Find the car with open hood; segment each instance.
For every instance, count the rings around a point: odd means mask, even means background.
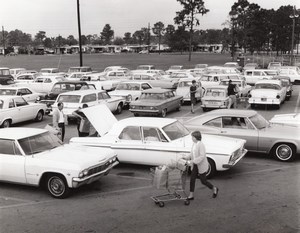
[[[166,117],[167,113],[172,111],[177,110],[179,111],[181,107],[183,98],[182,96],[177,96],[172,90],[159,88],[151,88],[153,89],[148,89],[143,91],[139,99],[130,103],[130,107],[129,109],[135,116],[144,115],[153,115],[157,116]]]
[[[299,155],[300,151],[300,132],[299,127],[280,124],[271,124],[262,116],[254,110],[225,109],[223,110],[215,110],[195,117],[185,122],[186,127],[191,130],[199,130],[204,133],[214,135],[219,135],[234,138],[238,138],[246,140],[245,148],[250,151],[269,154],[281,161],[291,161],[295,159],[297,154]]]
[[[91,148],[68,144],[62,145],[62,142],[54,135],[45,129],[27,128],[18,127],[14,128],[0,129],[0,182],[9,182],[35,186],[45,187],[50,195],[56,198],[66,198],[70,193],[71,189],[99,180],[102,176],[107,175],[112,168],[118,164],[116,153],[112,150],[107,148],[99,148],[95,149]]]
[[[176,119],[166,118],[132,117],[118,121],[110,111],[105,106],[101,105],[82,109],[82,110],[101,137],[71,138],[70,143],[73,144],[83,145],[95,148],[110,148],[115,151],[121,163],[139,164],[155,166],[167,164],[177,160],[190,153],[193,144],[190,132]],[[236,139],[209,135],[203,135],[202,140],[205,146],[209,164],[208,176],[213,176],[216,171],[221,171],[226,170],[236,165],[248,151],[244,149],[245,140]]]
[[[263,80],[256,82],[256,83],[254,87],[250,92],[248,101],[251,107],[252,108],[253,108],[257,105],[268,105],[277,107],[279,109],[281,105],[285,100],[286,99],[287,87],[283,86],[282,81],[280,80]]]

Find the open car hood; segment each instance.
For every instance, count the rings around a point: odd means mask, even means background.
[[[81,109],[81,110],[86,116],[89,120],[100,136],[102,136],[107,133],[118,120],[115,117],[109,109],[105,104],[101,104],[90,107]]]

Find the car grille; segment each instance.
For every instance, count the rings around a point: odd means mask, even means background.
[[[89,168],[88,175],[88,176],[98,173],[108,168],[112,163],[111,164],[108,160],[106,163],[92,168],[90,170]]]

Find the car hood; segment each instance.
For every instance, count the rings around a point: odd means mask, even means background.
[[[134,101],[129,104],[132,106],[148,106],[159,105],[166,100],[149,100],[143,99],[142,101],[140,100]]]
[[[80,167],[85,168],[104,162],[115,155],[114,151],[108,148],[96,148],[98,149],[93,148],[76,145],[66,144],[68,145],[61,146],[54,149],[37,154],[34,155],[34,157],[43,160],[62,163],[73,164]]]
[[[219,136],[214,135],[202,134],[202,142],[204,143],[206,150],[207,153],[212,154],[224,154],[231,155],[234,151],[238,150],[242,147],[243,147],[246,141],[242,139],[238,139],[234,138]],[[186,136],[180,139],[174,140],[179,142],[178,143],[179,145],[181,141],[183,142],[185,147],[190,148],[192,147],[193,142],[190,134]]]
[[[80,109],[86,116],[89,120],[100,136],[102,136],[107,133],[118,120],[116,118],[105,104],[99,104],[101,105],[97,105],[87,108]]]
[[[291,114],[279,114],[274,116],[270,121],[272,123],[287,125],[296,125],[300,126],[300,113],[293,113]]]

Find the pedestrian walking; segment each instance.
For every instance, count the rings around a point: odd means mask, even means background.
[[[67,118],[63,111],[63,107],[64,107],[62,102],[58,102],[57,107],[58,108],[53,111],[53,127],[61,131],[61,136],[62,134],[61,140],[64,141],[65,131],[65,125],[67,125]]]
[[[85,115],[81,110],[81,109],[85,108],[89,107],[88,106],[87,104],[83,104],[82,107],[82,108],[81,107],[76,110],[71,114],[75,116],[76,116],[77,120],[77,126],[78,136],[80,137],[84,137],[89,136],[90,130],[90,125],[91,125],[89,121]]]
[[[202,184],[206,186],[210,189],[213,190],[213,198],[216,198],[218,193],[218,188],[207,181],[206,174],[207,171],[209,167],[208,161],[206,155],[206,150],[204,145],[201,140],[202,138],[200,131],[195,131],[190,135],[192,136],[193,144],[190,155],[183,157],[183,158],[187,160],[187,164],[190,166],[192,170],[190,180],[190,192],[188,198],[188,200],[194,200],[194,192],[195,188],[196,178],[200,179]]]
[[[232,83],[232,80],[229,80],[227,91],[228,92],[229,100],[228,109],[230,109],[233,104],[233,108],[237,108],[237,101],[236,94],[238,93],[238,89],[237,85]]]
[[[194,113],[194,106],[196,103],[196,95],[195,97],[197,90],[196,82],[194,79],[192,82],[192,86],[190,87],[190,91],[191,107],[191,112]]]

